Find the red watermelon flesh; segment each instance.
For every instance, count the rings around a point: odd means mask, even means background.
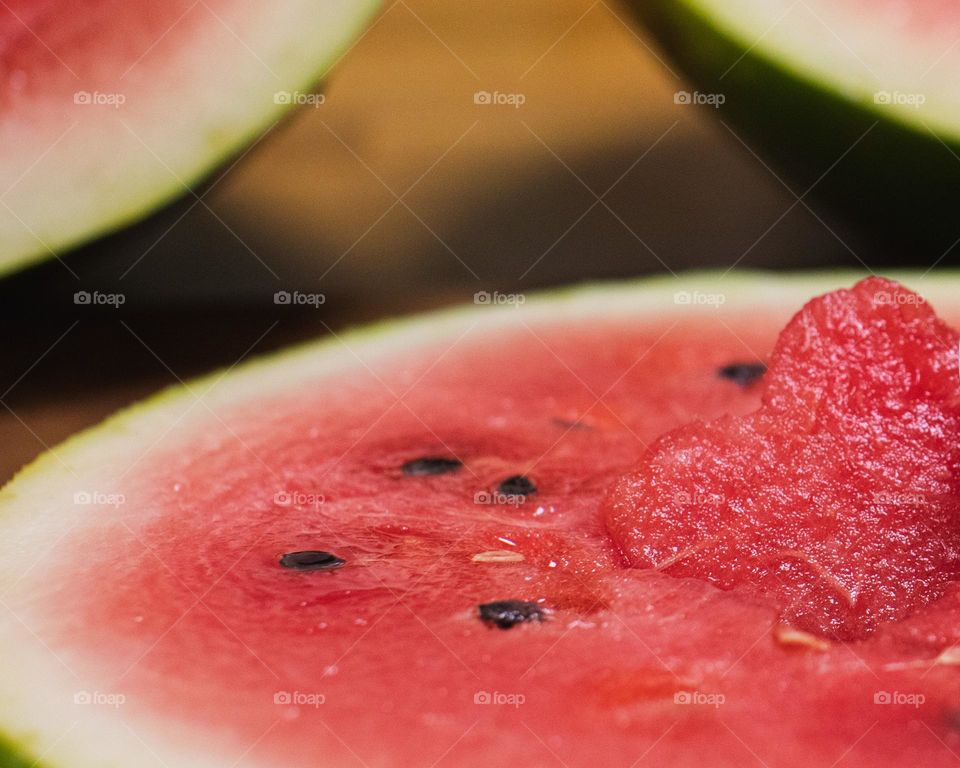
[[[775,349],[771,384],[749,375],[774,349],[777,330],[823,283],[739,279],[740,286],[720,308],[677,306],[669,289],[592,290],[511,310],[484,308],[336,341],[166,396],[59,450],[12,484],[0,500],[0,599],[11,620],[0,627],[0,648],[12,662],[1,679],[0,722],[10,749],[48,765],[461,766],[520,764],[539,766],[819,766],[950,765],[960,747],[960,685],[951,648],[960,638],[960,596],[953,583],[939,583],[940,597],[854,640],[808,633],[784,624],[782,595],[749,582],[721,590],[703,576],[638,567],[628,539],[607,533],[602,506],[612,482],[661,456],[657,437],[693,419],[752,416],[776,391],[787,397],[789,333]],[[923,336],[917,307],[890,309],[863,301],[854,327],[866,351],[908,332],[918,341],[890,363],[892,389],[909,370],[930,414],[936,413],[935,376],[914,355]],[[523,600],[530,618],[506,629],[480,619],[480,605]],[[801,314],[818,351],[838,342],[819,301]],[[285,554],[326,551],[345,562],[332,570],[282,567]],[[864,298],[864,285],[826,300],[826,305]],[[872,411],[849,397],[850,414],[866,424]],[[933,339],[954,338],[931,319]],[[875,358],[863,356],[865,383]],[[96,504],[71,504],[79,492]],[[956,370],[955,350],[941,355]]]
[[[708,423],[694,422],[662,437],[637,470],[619,481],[608,502],[608,523],[611,534],[633,565],[706,580],[726,589],[747,583],[771,595],[787,619],[807,630],[847,638],[861,637],[885,621],[901,618],[939,596],[960,571],[960,404],[958,397],[957,333],[944,324],[918,295],[882,279],[867,279],[848,291],[836,291],[812,302],[783,330],[773,354],[760,409],[746,417],[726,416]]]

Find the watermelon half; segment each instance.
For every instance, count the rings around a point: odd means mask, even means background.
[[[944,0],[876,0],[803,0],[628,0],[691,81],[701,101],[708,95],[721,94],[724,100],[716,113],[741,140],[757,147],[779,174],[788,171],[786,180],[796,197],[826,200],[882,247],[897,253],[896,243],[907,242],[913,255],[928,264],[945,254],[960,238],[956,212],[960,199],[960,52],[955,44],[960,35],[960,7]]]
[[[0,274],[58,254],[62,249],[129,222],[179,195],[296,104],[320,105],[309,89],[339,58],[377,6],[376,0],[286,0],[280,4],[237,0],[174,0],[158,4],[125,0],[7,0],[0,5],[0,269]]]
[[[960,324],[957,277],[900,276],[923,297],[877,278],[804,305],[813,296],[855,283],[856,275],[791,277],[707,275],[578,289],[506,304],[448,311],[339,336],[174,388],[51,451],[22,472],[0,495],[0,719],[4,765],[83,766],[704,766],[948,766],[960,751],[960,592],[957,587],[957,336],[947,323]],[[725,496],[726,545],[715,529],[692,550],[690,526],[717,522],[717,494]]]

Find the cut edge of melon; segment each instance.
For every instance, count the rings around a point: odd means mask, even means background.
[[[336,338],[324,337],[291,345],[279,350],[247,359],[235,367],[217,369],[185,382],[170,385],[64,440],[25,465],[0,490],[0,518],[15,486],[63,461],[65,452],[77,453],[91,438],[110,430],[122,436],[144,413],[190,396],[189,389],[209,391],[204,400],[210,402],[209,393],[219,389],[220,405],[243,401],[244,397],[224,392],[227,382],[255,397],[264,391],[256,386],[266,377],[261,375],[284,364],[294,364],[309,374],[328,374],[321,364],[328,358],[345,358],[348,368],[358,364],[355,356],[343,350],[352,343],[363,342],[363,348],[388,357],[431,341],[451,337],[453,323],[472,325],[474,321],[487,323],[491,329],[514,325],[517,318],[526,323],[555,320],[563,308],[563,318],[592,316],[597,318],[669,312],[680,314],[699,313],[706,317],[714,310],[708,305],[686,305],[673,302],[676,292],[723,293],[726,300],[749,299],[742,307],[754,307],[798,300],[803,303],[821,293],[851,285],[870,273],[849,270],[776,273],[743,270],[724,277],[725,273],[707,271],[681,273],[681,277],[660,276],[613,282],[597,282],[530,293],[521,307],[456,305],[419,314],[390,318],[340,331]],[[943,284],[950,283],[953,289],[960,287],[960,270],[936,273],[932,291],[915,284],[929,278],[926,273],[906,271],[884,272],[882,276],[889,277],[930,300],[934,309],[952,294]],[[638,307],[633,300],[640,298],[662,302]]]
[[[795,42],[787,43],[772,36],[771,32],[777,23],[766,29],[750,26],[756,22],[743,23],[736,20],[750,15],[739,12],[735,6],[754,1],[745,0],[729,3],[719,0],[682,0],[674,5],[673,0],[656,0],[657,4],[668,9],[666,13],[673,15],[685,12],[694,18],[696,24],[722,38],[740,50],[743,58],[751,57],[759,60],[772,70],[780,72],[786,78],[807,83],[810,87],[826,92],[881,121],[890,121],[914,131],[954,145],[960,145],[960,109],[948,101],[929,98],[922,111],[904,104],[877,104],[874,99],[876,93],[883,91],[893,92],[898,90],[892,82],[879,82],[871,74],[859,77],[850,74],[815,44],[805,47]],[[824,35],[832,34],[826,29],[820,28]],[[789,9],[796,10],[796,3]]]
[[[738,273],[725,279],[718,273],[691,273],[678,278],[658,277],[613,284],[596,284],[532,294],[522,307],[456,307],[398,320],[389,320],[275,352],[167,389],[120,411],[98,425],[78,433],[28,464],[0,491],[0,551],[16,552],[25,532],[54,528],[63,522],[63,512],[54,508],[55,488],[72,471],[86,480],[108,477],[114,462],[144,444],[180,414],[180,407],[200,393],[211,408],[227,407],[282,391],[305,379],[326,377],[359,365],[356,354],[368,361],[388,360],[429,343],[456,337],[462,328],[480,326],[491,331],[515,327],[521,321],[528,326],[584,319],[695,313],[709,319],[712,307],[678,304],[673,300],[677,291],[723,293],[727,303],[745,309],[790,306],[796,310],[819,293],[853,284],[866,274],[846,271],[789,274]],[[13,767],[82,768],[126,762],[145,749],[140,737],[124,725],[123,719],[109,712],[85,718],[83,732],[69,731],[67,704],[53,705],[50,699],[64,696],[63,675],[47,649],[15,642],[20,630],[0,630],[0,654],[18,661],[6,669],[0,693],[0,753],[0,765]],[[936,307],[956,297],[960,282],[960,273],[940,274],[924,289],[922,273],[894,273],[888,275],[921,292]],[[192,768],[212,768],[220,763],[206,756],[203,747],[185,753],[179,745],[160,756],[166,764]],[[14,577],[15,557],[0,557],[0,593],[6,594]],[[162,742],[162,720],[155,734],[152,725],[137,728]],[[35,514],[47,519],[47,526],[36,525]]]
[[[121,190],[122,195],[109,190],[103,206],[104,214],[94,220],[86,219],[64,226],[54,237],[43,231],[45,238],[32,233],[33,247],[20,250],[12,249],[0,257],[0,279],[48,260],[61,258],[65,253],[130,226],[171,204],[199,186],[233,157],[256,140],[267,127],[294,113],[297,105],[272,103],[265,108],[250,109],[239,131],[228,126],[204,125],[202,129],[209,133],[218,130],[230,136],[212,148],[209,154],[198,155],[188,168],[175,168],[176,177],[161,169],[154,178],[137,188]],[[357,0],[356,12],[337,34],[338,42],[317,59],[305,77],[302,70],[278,75],[277,90],[300,91],[311,91],[355,42],[381,5],[381,0]],[[299,31],[298,36],[309,39],[310,29]]]

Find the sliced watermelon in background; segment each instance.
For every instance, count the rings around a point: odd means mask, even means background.
[[[377,7],[375,0],[290,0],[279,4],[242,0],[176,0],[157,4],[116,0],[96,0],[84,3],[61,0],[9,0],[0,5],[0,247],[0,275],[136,219],[178,195],[272,123],[290,106],[313,100],[308,88],[334,64]]]
[[[911,259],[927,264],[945,254],[960,238],[960,96],[960,49],[960,12],[956,4],[939,0],[898,1],[826,0],[627,0],[702,94],[724,94],[725,101],[717,113],[741,138],[756,146],[786,178],[796,195],[827,200],[882,250],[900,255],[905,243]]]
[[[168,391],[65,443],[22,472],[0,495],[0,652],[8,662],[0,679],[0,720],[6,764],[49,766],[466,766],[497,765],[843,766],[953,765],[960,743],[960,593],[950,581],[939,599],[855,639],[839,639],[783,623],[776,601],[753,589],[718,590],[709,576],[629,567],[606,530],[601,506],[613,481],[635,469],[657,437],[696,418],[742,417],[757,409],[765,389],[764,362],[805,359],[802,328],[832,344],[812,323],[825,301],[809,306],[772,359],[777,332],[811,296],[855,282],[852,275],[792,277],[706,276],[575,290],[504,306],[480,306],[372,328],[300,348]],[[838,370],[853,371],[859,337],[873,353],[911,333],[917,348],[873,360],[866,393],[885,375],[917,382],[887,399],[884,408],[914,402],[945,408],[943,383],[956,377],[956,334],[934,322],[926,338],[905,290],[885,285],[901,312],[863,302],[835,330],[844,338]],[[953,325],[959,323],[958,278],[907,276]],[[825,370],[818,363],[805,370],[770,369],[780,388]],[[870,422],[875,438],[910,454],[892,429]],[[796,467],[764,477],[768,489],[796,483]],[[889,456],[871,467],[895,473]],[[930,360],[917,359],[922,338]]]

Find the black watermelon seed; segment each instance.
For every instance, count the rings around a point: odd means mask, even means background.
[[[321,551],[297,551],[284,554],[278,562],[282,567],[302,571],[330,571],[338,569],[345,565],[346,561],[329,552]]]
[[[537,492],[537,487],[529,478],[523,475],[515,475],[507,478],[500,482],[498,489],[499,493],[510,496],[526,496]]]
[[[593,429],[591,425],[578,420],[573,420],[558,418],[553,418],[552,423],[556,426],[568,430],[588,430]]]
[[[501,629],[508,629],[518,624],[531,621],[543,622],[544,618],[544,612],[536,603],[517,600],[504,600],[478,605],[479,617],[483,622],[494,625]]]
[[[459,470],[462,466],[462,462],[456,459],[445,458],[441,457],[426,457],[409,461],[403,464],[401,469],[404,474],[410,476],[428,476],[445,474]]]
[[[764,375],[767,369],[765,364],[759,363],[734,363],[720,367],[717,371],[717,375],[722,378],[730,380],[744,387],[749,385]]]

